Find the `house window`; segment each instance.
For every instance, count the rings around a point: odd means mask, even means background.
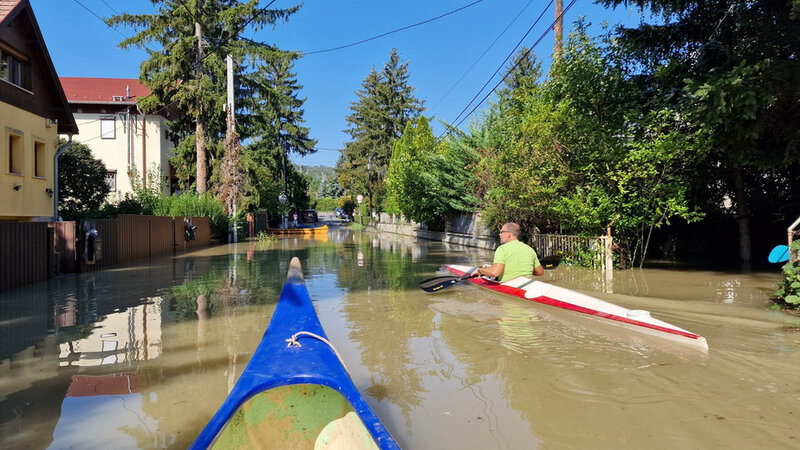
[[[34,176],[40,178],[46,178],[46,147],[44,142],[34,141]]]
[[[112,171],[107,171],[105,179],[105,181],[111,192],[115,192],[117,190],[116,185],[117,175],[117,171],[115,170],[110,170]]]
[[[19,58],[0,48],[0,78],[13,84],[21,87],[25,87],[25,76],[26,62]]]
[[[23,158],[22,137],[23,136],[9,133],[8,138],[8,146],[9,150],[8,157],[8,169],[9,173],[21,175],[23,172]]]
[[[100,120],[101,128],[101,139],[115,139],[116,133],[115,118],[103,118]]]

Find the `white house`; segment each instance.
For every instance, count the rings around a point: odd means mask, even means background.
[[[79,142],[88,146],[95,157],[103,161],[107,170],[107,181],[111,189],[109,200],[114,201],[122,198],[124,194],[132,192],[132,182],[141,183],[143,168],[147,168],[147,174],[157,173],[162,181],[172,186],[175,180],[175,172],[168,160],[174,153],[174,144],[167,134],[167,113],[162,111],[158,114],[143,114],[136,105],[137,99],[149,95],[150,90],[135,79],[64,77],[60,77],[64,92],[80,132]]]

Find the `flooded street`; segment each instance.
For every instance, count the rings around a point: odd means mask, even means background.
[[[642,269],[616,273],[612,285],[602,284],[599,272],[565,266],[547,272],[541,280],[595,296],[628,308],[649,310],[653,316],[706,337],[710,350],[703,352],[623,329],[587,316],[505,296],[462,283],[431,295],[418,289],[419,281],[434,276],[442,263],[477,265],[491,260],[492,252],[394,236],[334,230],[319,239],[288,238],[261,246],[248,243],[217,247],[141,265],[54,279],[49,282],[2,294],[0,305],[0,448],[186,448],[224,400],[268,325],[292,256],[299,256],[311,297],[329,338],[346,363],[355,384],[401,446],[408,449],[715,448],[800,448],[800,317],[767,310],[779,274]]]

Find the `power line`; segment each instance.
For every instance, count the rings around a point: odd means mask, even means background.
[[[518,65],[520,61],[526,58],[530,53],[543,39],[549,31],[553,29],[557,21],[561,19],[567,12],[578,0],[572,0],[564,9],[561,15],[554,20],[551,24],[542,34],[532,46],[525,53],[522,58],[515,63],[508,72],[470,111],[467,115],[462,118],[459,122],[452,126],[448,127],[448,130],[439,137],[440,139],[445,136],[450,134],[455,129],[468,117],[491,95],[508,76],[514,68]]]
[[[127,39],[128,37],[123,33],[115,27],[111,27],[106,21],[92,10],[78,0],[73,1],[79,5],[102,22],[108,27],[111,28],[118,33]]]
[[[522,43],[548,10],[553,3],[553,0],[551,0],[542,11],[538,17],[521,39],[486,82],[456,117],[452,122],[458,121],[459,119],[491,81],[504,66],[517,50]],[[550,30],[548,29],[545,33]]]
[[[480,3],[485,0],[476,0],[476,1],[456,9],[432,18],[416,23],[374,36],[355,42],[336,47],[326,49],[303,53],[304,56],[329,52],[343,49],[362,44],[379,38],[415,27],[432,22],[470,7],[476,4]]]
[[[120,14],[110,5],[104,0],[100,0],[113,12],[114,12],[115,16],[116,15]]]
[[[448,90],[428,111],[433,112],[436,108],[468,74],[495,44],[517,20],[525,10],[529,7],[533,0],[530,0],[517,14],[514,18],[486,49]]]

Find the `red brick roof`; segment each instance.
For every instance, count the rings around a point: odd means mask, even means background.
[[[112,104],[135,104],[138,97],[148,96],[151,91],[136,79],[106,78],[60,77],[61,82],[67,101],[71,104],[79,103]],[[130,97],[127,97],[128,87],[130,91]]]
[[[0,0],[0,23],[3,22],[8,15],[22,0]]]

